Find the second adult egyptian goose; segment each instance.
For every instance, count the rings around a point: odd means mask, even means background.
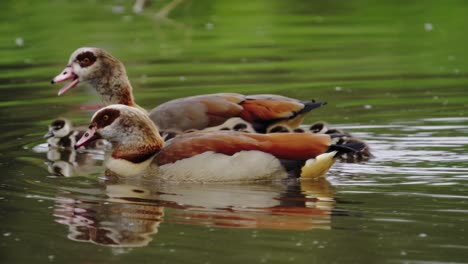
[[[209,127],[218,126],[230,118],[239,117],[251,123],[256,131],[264,133],[270,125],[280,123],[295,128],[302,122],[304,115],[313,109],[324,105],[326,103],[311,101],[302,101],[278,95],[243,95],[235,93],[217,93],[176,99],[160,105],[149,112],[152,120],[159,125],[160,130],[175,130],[184,131],[190,129],[196,129],[200,130]],[[67,81],[72,81],[60,89],[58,94],[61,95],[80,83],[89,83],[99,94],[104,105],[121,104],[138,107],[134,100],[130,83],[124,65],[110,54],[103,49],[83,47],[73,52],[64,70],[52,80],[52,83]]]
[[[120,176],[153,176],[160,180],[175,181],[222,182],[276,179],[286,178],[290,175],[306,177],[317,177],[323,175],[333,163],[338,152],[344,152],[355,151],[362,147],[360,144],[339,146],[331,144],[331,135],[300,133],[256,134],[231,131],[203,132],[194,132],[181,135],[165,143],[161,137],[156,126],[145,113],[136,108],[123,105],[110,105],[96,112],[87,131],[77,144],[78,147],[91,142],[96,138],[101,137],[110,141],[113,147],[112,154],[106,159],[105,164],[109,171]],[[318,157],[315,161],[309,161],[306,169],[302,168],[307,160]]]

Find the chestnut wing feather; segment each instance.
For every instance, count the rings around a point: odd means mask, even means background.
[[[295,133],[267,134],[255,134],[225,131],[218,132],[200,132],[185,134],[175,138],[157,155],[155,160],[158,165],[162,165],[175,162],[184,159],[206,152],[211,151],[228,155],[232,155],[241,151],[257,150],[268,153],[280,159],[297,160],[304,160],[315,157],[320,154],[326,152],[331,144],[330,136],[321,134]]]

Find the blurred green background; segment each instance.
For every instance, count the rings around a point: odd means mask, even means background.
[[[192,1],[183,1],[165,17],[159,18],[158,13],[171,1],[152,1],[139,15],[132,11],[133,1],[7,1],[2,1],[0,50],[2,107],[49,103],[62,106],[68,102],[85,102],[95,98],[78,88],[61,98],[55,97],[59,86],[51,86],[48,80],[60,72],[74,49],[84,46],[96,46],[106,49],[125,63],[139,103],[148,108],[170,99],[188,95],[218,92],[263,93],[278,93],[302,99],[314,98],[329,102],[329,106],[320,112],[330,122],[389,122],[408,118],[464,115],[468,100],[465,92],[467,56],[465,50],[467,36],[462,28],[467,24],[465,15],[468,10],[463,1],[427,1],[423,3],[403,1],[390,1],[378,4],[372,1]]]

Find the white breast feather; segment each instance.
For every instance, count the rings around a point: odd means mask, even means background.
[[[143,162],[137,164],[123,159],[116,159],[112,157],[108,157],[106,160],[105,165],[108,169],[122,176],[138,176],[145,175],[152,161],[152,158],[149,159]]]
[[[242,151],[231,156],[212,152],[206,152],[187,159],[180,160],[174,163],[160,166],[157,178],[168,181],[185,181],[208,182],[233,182],[275,179],[286,178],[287,174],[279,160],[270,154],[259,151]]]

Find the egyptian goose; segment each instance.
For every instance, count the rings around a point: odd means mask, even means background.
[[[110,174],[122,176],[154,176],[158,179],[166,181],[188,181],[211,182],[259,180],[285,178],[289,175],[311,178],[323,175],[333,163],[338,153],[354,151],[361,149],[362,144],[339,145],[332,145],[332,136],[323,134],[299,133],[266,134],[248,133],[233,131],[197,132],[183,134],[165,143],[161,137],[156,126],[149,118],[147,114],[137,108],[123,105],[110,105],[96,112],[93,116],[89,128],[82,138],[76,143],[78,148],[100,137],[111,141],[113,148],[112,154],[106,158],[105,164]],[[307,161],[306,168],[300,169]]]
[[[218,126],[230,118],[239,117],[251,123],[257,132],[265,132],[268,126],[278,123],[282,123],[294,128],[301,123],[306,113],[325,104],[321,102],[309,101],[302,101],[278,95],[244,95],[233,93],[219,93],[182,98],[170,101],[158,106],[149,112],[150,117],[158,126],[162,130],[173,130],[184,131],[190,129],[200,130],[209,127]],[[139,107],[134,101],[132,90],[124,65],[110,54],[101,48],[80,48],[73,52],[65,69],[50,82],[55,83],[71,80],[71,82],[60,89],[58,93],[59,96],[81,83],[88,83],[97,90],[104,105],[121,104]]]

